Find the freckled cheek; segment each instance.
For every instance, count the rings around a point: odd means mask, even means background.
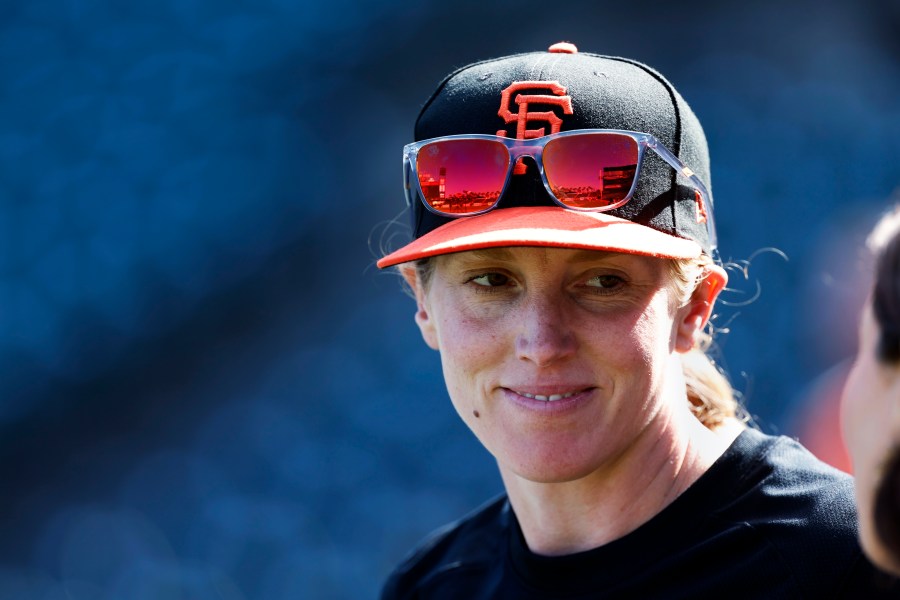
[[[490,387],[496,384],[499,374],[495,367],[502,363],[504,354],[503,343],[494,326],[472,319],[461,318],[456,320],[446,320],[441,322],[440,348],[443,370],[446,383],[454,403],[459,411],[462,404],[479,405],[482,394],[488,392]]]
[[[642,398],[649,398],[662,383],[662,375],[669,357],[668,335],[660,335],[660,328],[658,323],[640,317],[629,319],[624,319],[619,323],[610,323],[591,332],[590,342],[593,355],[599,357],[594,362],[598,368],[596,375],[604,378],[597,381],[603,387],[613,386],[617,394],[633,399]]]
[[[637,322],[631,321],[620,327],[610,327],[600,328],[592,338],[594,346],[607,357],[607,362],[620,368],[639,372],[643,372],[654,364],[656,356],[665,349],[665,343],[661,343],[653,327],[644,322]]]

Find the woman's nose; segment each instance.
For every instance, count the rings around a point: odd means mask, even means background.
[[[529,361],[540,367],[548,366],[575,353],[576,341],[566,312],[564,299],[557,296],[543,296],[529,299],[523,303],[521,312],[517,317],[519,321],[518,327],[519,331],[516,340],[516,352],[519,359]]]

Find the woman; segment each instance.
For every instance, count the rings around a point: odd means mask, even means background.
[[[417,141],[404,148],[404,175],[415,240],[379,261],[379,267],[397,266],[416,296],[415,318],[426,344],[439,351],[450,399],[462,419],[496,459],[507,493],[428,538],[389,578],[382,598],[542,598],[855,597],[890,593],[857,546],[851,482],[789,440],[769,437],[743,426],[729,385],[701,351],[713,306],[728,277],[717,261],[707,147],[701,126],[683,99],[661,75],[636,61],[578,53],[573,45],[561,42],[544,51],[470,64],[447,77],[422,109],[414,130]]]
[[[860,516],[860,536],[863,548],[877,566],[900,575],[900,204],[881,219],[869,239],[869,245],[875,255],[876,263],[874,288],[861,318],[858,354],[845,386],[843,404],[844,435],[853,461],[856,480],[856,495]]]

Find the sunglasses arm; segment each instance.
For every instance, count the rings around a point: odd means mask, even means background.
[[[717,237],[713,214],[714,214],[712,197],[707,187],[697,175],[684,163],[664,146],[654,139],[650,139],[646,143],[651,149],[668,163],[677,172],[690,180],[700,194],[704,207],[706,225],[712,258],[719,263],[717,248]]]

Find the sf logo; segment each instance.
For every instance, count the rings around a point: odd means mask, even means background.
[[[506,124],[516,123],[516,139],[531,139],[541,137],[549,133],[556,133],[560,131],[562,120],[553,110],[530,110],[533,104],[560,108],[563,115],[573,115],[571,96],[566,95],[566,88],[556,81],[523,81],[514,82],[502,91],[500,108],[498,114]],[[516,164],[514,170],[514,174],[524,174],[528,168],[520,159]],[[497,136],[508,137],[505,129],[497,130]],[[529,124],[541,123],[539,128],[529,128]],[[517,105],[515,112],[510,106],[513,102]],[[545,131],[548,124],[551,131]],[[524,89],[532,93],[523,93]],[[549,92],[542,94],[538,91]]]

